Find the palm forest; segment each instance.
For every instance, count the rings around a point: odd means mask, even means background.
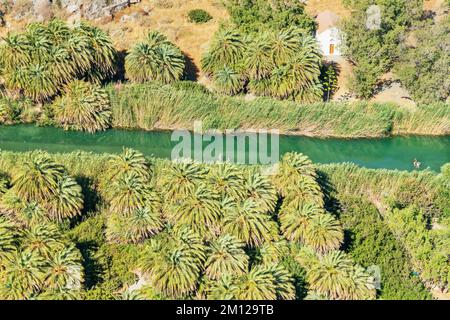
[[[448,294],[450,279],[450,164],[444,164],[439,171],[423,170],[406,171],[364,168],[351,163],[314,164],[307,155],[293,151],[282,155],[276,174],[266,176],[259,165],[173,161],[145,155],[145,151],[127,147],[117,154],[83,152],[51,153],[41,150],[22,152],[0,150],[0,300],[154,300],[177,299],[250,300],[403,300],[436,299],[436,293]],[[389,104],[374,105],[364,100],[348,103],[327,101],[335,87],[334,71],[325,64],[314,34],[317,25],[301,3],[249,1],[224,1],[231,20],[221,23],[202,55],[200,68],[209,86],[187,79],[185,53],[161,31],[151,30],[124,53],[118,51],[110,34],[87,21],[72,25],[61,19],[29,23],[19,32],[8,32],[0,42],[0,125],[34,124],[92,133],[118,128],[154,130],[180,127],[202,118],[209,127],[278,126],[287,132],[302,125],[311,127],[312,135],[352,138],[416,134],[449,135],[448,87],[435,97],[428,95],[418,111],[400,110]],[[348,54],[360,62],[355,86],[365,98],[373,92],[373,83],[360,75],[376,61],[363,62],[356,33],[349,32]],[[413,69],[413,52],[399,60],[389,56],[390,67],[408,64]],[[211,16],[199,11],[189,15],[191,23],[210,23]],[[387,33],[412,27],[400,19],[391,21]],[[401,50],[401,42],[387,43],[398,35],[379,34],[377,40]],[[376,35],[360,34],[370,47]],[[424,84],[417,82],[411,90],[419,96]],[[448,34],[448,18],[442,22],[440,34]],[[410,73],[401,75],[411,87]],[[256,96],[254,101],[245,101],[244,95]],[[398,11],[399,16],[411,14],[405,9]],[[403,1],[386,1],[391,7]]]

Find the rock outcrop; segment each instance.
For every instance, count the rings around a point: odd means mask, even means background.
[[[56,1],[48,0],[32,0],[28,4],[14,0],[8,0],[8,6],[12,12],[15,12],[17,19],[32,14],[38,21],[50,18],[55,7],[64,10],[68,16],[78,16],[78,17],[90,20],[104,17],[111,16],[116,12],[121,10],[133,4],[140,2],[142,0],[60,0]]]
[[[112,14],[129,6],[132,4],[140,2],[140,0],[60,0],[60,4],[61,8],[66,10],[69,15],[76,14],[81,14],[81,16],[87,19],[94,19],[112,15]]]

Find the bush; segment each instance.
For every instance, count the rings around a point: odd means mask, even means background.
[[[384,224],[376,208],[370,203],[357,197],[346,197],[339,197],[339,199],[344,211],[339,215],[347,234],[346,244],[346,250],[355,260],[358,263],[365,267],[375,265],[379,267],[381,272],[381,282],[380,299],[428,299],[431,297],[418,278],[411,276],[412,265],[408,258],[408,254],[403,247]]]
[[[189,21],[190,22],[191,22],[199,24],[205,23],[211,20],[213,18],[212,17],[209,13],[204,10],[200,9],[196,9],[189,11],[188,15]]]

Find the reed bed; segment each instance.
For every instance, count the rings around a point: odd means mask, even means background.
[[[192,129],[194,120],[202,120],[204,129],[214,128],[219,129],[278,129],[281,133],[323,137],[357,138],[366,137],[382,137],[392,135],[418,134],[423,135],[443,135],[450,134],[450,106],[444,103],[418,107],[416,111],[408,111],[391,104],[381,104],[365,102],[335,102],[304,105],[288,101],[280,101],[269,98],[256,98],[252,100],[241,96],[233,97],[217,95],[207,92],[199,86],[167,85],[159,85],[154,83],[140,85],[132,84],[109,86],[108,90],[111,100],[113,112],[113,127],[148,130],[181,128]]]

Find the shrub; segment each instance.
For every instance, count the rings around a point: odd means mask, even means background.
[[[211,20],[213,18],[212,17],[209,13],[204,10],[200,9],[195,9],[190,11],[189,10],[188,17],[189,21],[195,23],[200,24],[205,23]]]

